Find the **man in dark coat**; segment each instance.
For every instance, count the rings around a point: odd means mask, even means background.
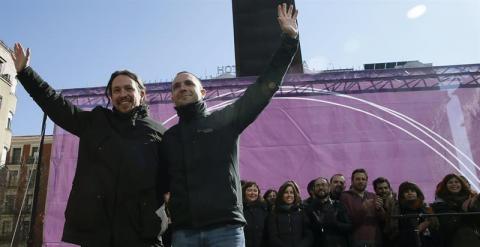
[[[298,44],[297,33],[296,12],[291,5],[289,9],[285,4],[278,6],[278,19],[283,35],[281,46],[274,55],[265,72],[244,93],[237,101],[221,110],[209,112],[203,98],[206,92],[198,78],[189,72],[179,72],[172,82],[172,98],[179,117],[179,123],[168,130],[165,134],[162,144],[169,167],[171,199],[170,206],[173,228],[173,246],[244,246],[244,239],[242,227],[245,223],[242,207],[242,199],[239,175],[238,156],[238,139],[243,130],[251,124],[267,105],[279,87],[297,49]]]
[[[325,178],[321,177],[314,180],[313,190],[314,198],[311,203],[307,206],[306,210],[311,224],[315,239],[314,244],[315,247],[349,247],[349,235],[352,229],[352,225],[345,208],[338,200],[332,200],[330,196],[330,186],[329,181]]]
[[[20,82],[34,100],[57,125],[79,137],[78,159],[74,178],[65,213],[65,222],[62,241],[88,247],[121,246],[149,246],[154,242],[159,231],[161,221],[155,213],[163,201],[163,194],[167,189],[166,173],[159,160],[159,149],[164,127],[149,118],[145,101],[145,87],[139,78],[132,72],[125,70],[113,73],[107,86],[106,93],[113,106],[112,110],[99,106],[90,111],[84,111],[65,99],[46,83],[28,64],[30,56],[29,48],[26,52],[17,42],[12,55]]]

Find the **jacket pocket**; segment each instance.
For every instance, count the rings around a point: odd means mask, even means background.
[[[136,199],[130,200],[127,204],[127,208],[129,217],[132,224],[134,228],[139,234],[142,238],[147,239],[151,239],[156,237],[160,233],[161,227],[161,221],[160,217],[156,214],[156,210],[159,208],[158,203],[156,197],[155,189],[151,189],[141,193]]]
[[[107,213],[105,209],[104,196],[99,194],[97,195],[82,195],[75,190],[72,189],[66,210],[65,211],[65,215],[66,223],[76,229],[80,231],[91,232],[95,232],[96,229],[102,228],[108,225]]]

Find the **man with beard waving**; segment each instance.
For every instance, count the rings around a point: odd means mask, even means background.
[[[112,74],[105,91],[108,100],[112,102],[113,109],[98,106],[90,111],[84,111],[65,99],[52,88],[29,66],[30,50],[24,51],[20,43],[16,43],[12,56],[17,72],[17,76],[24,88],[42,109],[58,126],[79,137],[78,159],[74,178],[65,213],[65,223],[63,231],[62,241],[88,247],[123,246],[149,246],[154,242],[159,231],[161,221],[155,213],[162,203],[167,182],[165,169],[159,161],[159,144],[165,128],[151,119],[148,115],[147,107],[145,103],[145,87],[137,75],[127,70],[117,71]]]

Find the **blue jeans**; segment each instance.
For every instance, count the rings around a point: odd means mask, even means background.
[[[244,236],[243,227],[239,225],[230,225],[221,227],[203,230],[177,230],[173,232],[172,241],[172,247],[245,247],[245,240]]]

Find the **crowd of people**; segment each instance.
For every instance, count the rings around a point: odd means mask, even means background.
[[[437,186],[434,202],[428,204],[420,187],[413,182],[407,181],[401,183],[396,194],[386,178],[378,177],[373,182],[374,193],[366,190],[369,179],[365,169],[357,169],[352,172],[350,189],[346,190],[345,176],[337,173],[329,179],[322,177],[311,180],[307,187],[309,198],[302,201],[298,185],[293,181],[287,181],[280,186],[278,190],[267,190],[262,197],[259,185],[253,181],[244,181],[243,186],[243,211],[247,223],[244,229],[246,247],[263,247],[267,246],[278,247],[329,247],[352,247],[407,246],[411,247],[422,246],[480,246],[480,204],[479,195],[471,189],[470,185],[464,177],[454,174],[447,174]]]

